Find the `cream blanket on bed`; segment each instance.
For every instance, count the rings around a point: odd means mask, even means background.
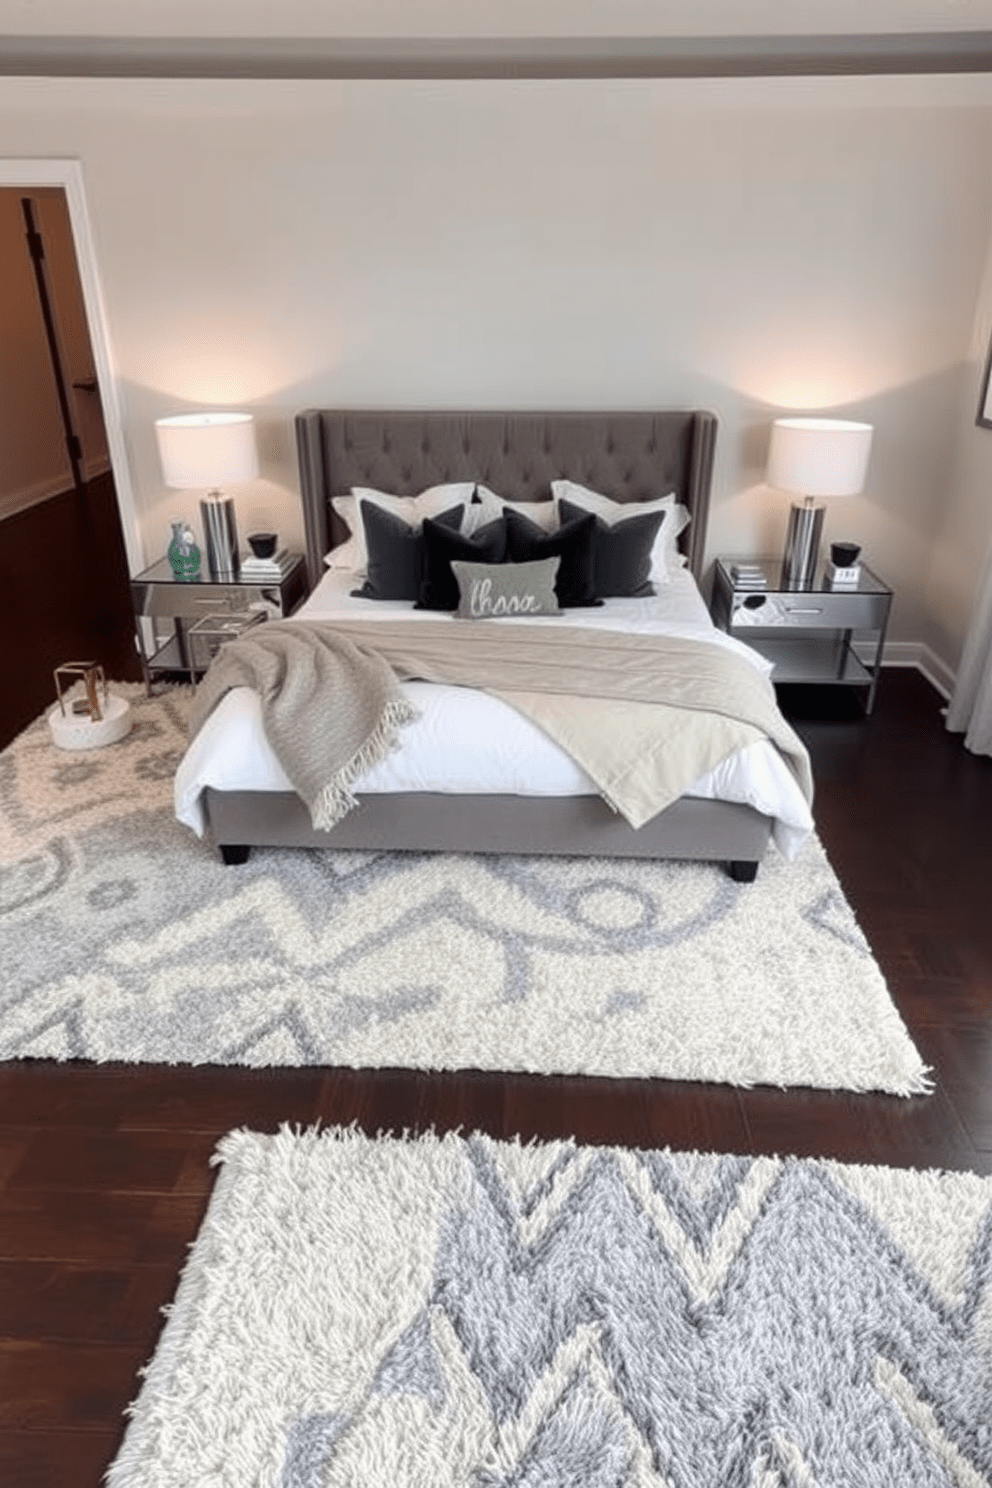
[[[403,700],[395,678],[472,686],[496,695],[537,724],[586,771],[606,801],[636,829],[738,749],[766,736],[777,746],[791,768],[807,801],[812,800],[812,778],[806,749],[779,712],[770,681],[746,661],[716,643],[529,624],[422,622],[413,627],[400,621],[274,622],[224,647],[199,687],[191,729],[194,734],[225,691],[247,685],[260,692],[265,732],[289,779],[308,806],[315,828],[329,829],[354,804],[351,783],[396,744]]]

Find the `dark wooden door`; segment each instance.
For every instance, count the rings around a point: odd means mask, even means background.
[[[67,206],[61,189],[27,190],[0,188],[0,748],[56,699],[52,670],[67,660],[97,660],[110,678],[128,680],[140,677],[135,655],[126,557]]]

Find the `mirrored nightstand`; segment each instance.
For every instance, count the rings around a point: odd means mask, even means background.
[[[759,589],[736,583],[731,569],[737,560],[722,557],[716,562],[710,610],[715,625],[753,647],[775,664],[772,682],[852,686],[864,689],[866,714],[872,710],[893,594],[891,589],[868,568],[862,564],[857,587],[831,588],[821,566],[810,585],[799,589],[783,585],[781,559],[740,560],[760,569],[766,583]],[[856,639],[871,654],[864,661],[854,648]]]
[[[305,557],[296,553],[280,580],[218,579],[205,569],[193,580],[178,580],[165,557],[131,579],[130,586],[136,625],[137,648],[147,689],[156,675],[167,672],[187,672],[193,681],[209,664],[211,649],[202,643],[203,634],[222,635],[225,628],[220,622],[229,617],[228,636],[236,631],[236,617],[243,617],[246,627],[260,614],[282,617],[293,613],[306,598],[309,590]],[[168,635],[148,651],[142,620],[152,621],[152,631],[159,631],[155,622],[170,621]],[[200,641],[191,641],[190,632],[199,626]],[[217,624],[201,624],[212,617]]]

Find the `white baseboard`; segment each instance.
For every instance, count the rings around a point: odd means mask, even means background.
[[[923,642],[894,642],[890,641],[885,643],[882,665],[888,667],[915,667],[945,699],[949,699],[955,686],[955,673]],[[862,661],[869,663],[874,660],[874,646],[855,644],[854,649]]]

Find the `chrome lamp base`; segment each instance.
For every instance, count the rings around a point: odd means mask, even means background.
[[[219,491],[213,491],[200,501],[200,509],[206,544],[209,571],[212,577],[222,579],[237,578],[239,566],[239,547],[233,499]]]
[[[825,509],[822,503],[818,504],[807,498],[805,502],[791,506],[787,529],[782,574],[783,587],[798,589],[807,587],[812,583],[816,569]]]

